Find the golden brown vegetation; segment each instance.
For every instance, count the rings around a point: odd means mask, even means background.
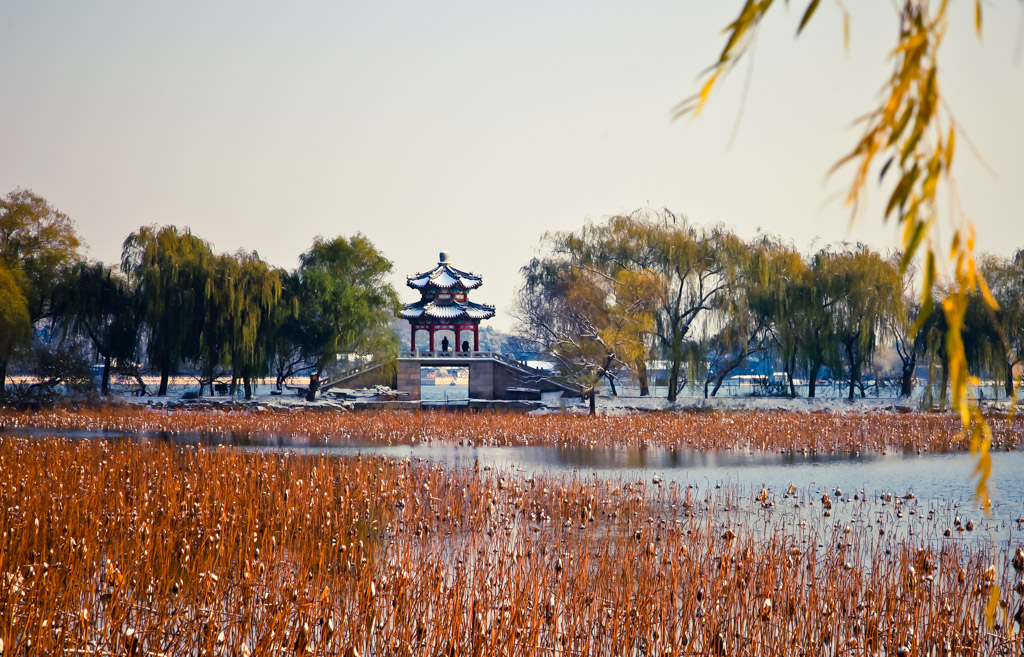
[[[968,449],[968,439],[961,434],[959,421],[954,415],[864,413],[852,414],[776,411],[676,413],[644,413],[594,418],[572,414],[529,415],[496,412],[468,415],[426,411],[341,413],[310,410],[171,410],[123,407],[102,407],[75,411],[58,409],[35,413],[0,412],[0,428],[34,427],[48,429],[123,432],[165,432],[172,434],[232,433],[238,435],[302,436],[329,442],[348,441],[405,444],[431,440],[489,445],[638,446],[662,446],[678,449],[709,450],[751,449],[776,452],[849,453],[895,450],[943,452]],[[990,417],[994,449],[1019,449],[1024,443],[1024,418]]]
[[[998,551],[942,534],[946,528],[965,528],[954,505],[929,506],[914,499],[864,497],[863,491],[745,491],[735,487],[699,489],[648,480],[620,481],[576,477],[544,478],[505,472],[462,470],[386,458],[309,456],[116,440],[78,440],[0,436],[0,639],[6,655],[618,655],[1021,654],[1022,559],[1004,542]],[[997,584],[1003,593],[1000,631],[984,630],[985,592]],[[520,418],[486,418],[491,422],[527,421]]]

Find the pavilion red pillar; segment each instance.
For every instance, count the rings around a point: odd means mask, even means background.
[[[410,324],[411,328],[411,349],[414,353],[416,351],[416,347],[415,338],[416,328],[414,324]]]
[[[475,323],[473,327],[474,339],[474,351],[479,351],[479,336],[478,331],[479,325]]]
[[[429,348],[430,352],[434,352],[434,325],[430,325],[429,330]]]

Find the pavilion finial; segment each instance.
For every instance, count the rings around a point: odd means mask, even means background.
[[[449,251],[441,251],[439,255],[439,264],[445,264],[449,262],[450,256]]]

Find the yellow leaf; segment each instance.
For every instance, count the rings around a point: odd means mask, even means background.
[[[908,101],[907,106],[896,125],[892,130],[888,144],[891,145],[896,142],[908,124],[916,105],[914,100],[912,99]]]
[[[999,310],[999,305],[998,303],[992,294],[990,289],[982,275],[978,274],[976,281],[982,295],[989,307],[993,310]]]
[[[982,35],[982,5],[981,0],[976,0],[975,5],[975,21],[976,31],[979,38],[980,39]]]
[[[723,69],[720,66],[711,76],[704,85],[701,90],[698,97],[698,102],[694,112],[695,115],[699,115],[708,98],[713,87]]]
[[[932,293],[932,289],[934,285],[936,272],[934,252],[927,250],[926,259],[923,275],[921,310],[911,330],[911,335],[916,335],[927,320],[934,308],[934,303]]]
[[[919,167],[915,164],[911,170],[906,172],[898,183],[889,200],[883,217],[887,218],[896,207],[902,207],[905,203],[910,190],[920,173]]]
[[[923,129],[921,125],[916,125],[909,139],[905,143],[901,153],[900,165],[902,165],[914,151],[923,134]]]
[[[911,220],[913,227],[913,231],[909,239],[904,239],[903,255],[900,260],[899,267],[901,274],[905,272],[907,267],[912,259],[921,242],[923,237],[930,229],[934,221],[934,215],[927,222]]]

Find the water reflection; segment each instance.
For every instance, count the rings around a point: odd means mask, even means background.
[[[792,483],[801,489],[862,491],[868,495],[913,493],[917,498],[971,504],[973,497],[972,473],[975,459],[968,453],[920,454],[913,452],[822,454],[781,453],[744,450],[704,451],[681,450],[664,447],[567,447],[545,446],[514,447],[466,446],[437,442],[391,445],[352,440],[337,436],[315,437],[275,434],[135,432],[35,429],[2,429],[0,435],[59,436],[74,438],[128,438],[142,442],[152,440],[190,445],[227,445],[247,450],[267,450],[347,456],[358,455],[419,459],[455,467],[474,467],[511,470],[533,474],[595,474],[608,479],[650,479],[655,476],[667,483],[740,486],[749,491],[764,485],[779,493]],[[1006,515],[1024,516],[1024,451],[994,454],[993,478],[996,494]]]

